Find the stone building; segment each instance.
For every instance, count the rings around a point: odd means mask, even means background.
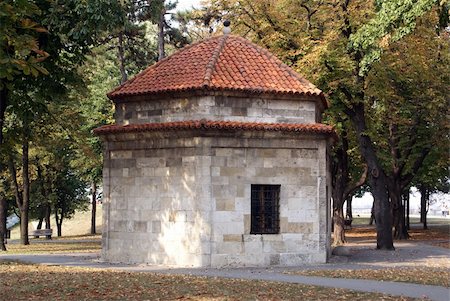
[[[104,220],[102,257],[106,261],[202,267],[293,265],[315,262],[326,262],[330,252],[330,219],[328,159],[327,151],[334,134],[332,127],[321,124],[321,114],[327,105],[322,92],[267,51],[242,38],[230,34],[211,38],[186,47],[152,66],[108,94],[115,105],[115,124],[95,129],[104,142]]]

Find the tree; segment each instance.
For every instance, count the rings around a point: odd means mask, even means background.
[[[420,222],[423,223],[423,229],[427,229],[427,215],[430,202],[431,202],[430,197],[432,193],[448,193],[450,190],[450,182],[448,170],[448,166],[450,165],[450,159],[447,155],[447,151],[450,146],[450,140],[447,135],[443,135],[439,142],[435,144],[429,155],[427,157],[417,177],[413,180],[413,184],[417,187],[421,194],[420,213]],[[450,132],[447,130],[441,133],[441,134]]]
[[[5,244],[5,238],[7,230],[6,228],[7,210],[7,203],[6,199],[4,195],[0,195],[0,249],[1,251],[5,251],[7,250]]]
[[[34,125],[39,125],[39,119],[48,112],[47,108],[53,101],[58,102],[62,99],[67,99],[67,95],[82,86],[82,80],[78,68],[102,31],[111,23],[108,18],[108,13],[115,13],[105,6],[105,1],[91,1],[87,2],[72,0],[67,2],[63,5],[42,0],[32,2],[26,1],[7,1],[2,4],[7,12],[5,19],[5,26],[0,36],[2,61],[8,63],[6,75],[1,74],[2,83],[8,82],[9,92],[3,91],[2,102],[5,112],[10,107],[10,114],[15,114],[16,118],[10,120],[12,129],[21,128],[20,135],[22,143],[22,156],[21,173],[23,181],[17,181],[17,170],[13,157],[9,161],[11,176],[16,193],[17,204],[20,210],[22,227],[21,231],[22,243],[28,244],[28,238],[27,229],[30,201],[29,152],[29,145],[33,138],[32,134],[35,130]],[[47,31],[40,27],[32,20],[38,14],[43,14],[40,23],[51,31]],[[97,14],[99,8],[105,8],[105,14]],[[29,74],[34,74],[35,78],[25,77]],[[37,77],[40,73],[45,73],[45,76]],[[7,98],[14,101],[7,103]],[[40,46],[45,52],[36,47]]]
[[[0,251],[7,251],[5,237],[7,233],[7,220],[8,214],[12,211],[8,209],[10,209],[10,205],[14,202],[12,194],[10,187],[10,178],[7,172],[3,171],[0,175]],[[7,165],[5,159],[6,158],[5,154],[1,154],[0,159],[1,157],[1,165]],[[4,166],[0,166],[1,170],[5,170]]]
[[[50,220],[51,216],[51,209],[52,197],[51,193],[52,187],[49,178],[48,171],[49,167],[47,162],[47,166],[43,161],[45,160],[36,155],[34,164],[36,168],[36,180],[31,183],[31,191],[33,203],[35,204],[35,212],[34,213],[38,219],[37,229],[42,229],[42,225],[45,220],[45,229],[51,229],[51,224]],[[45,237],[51,240],[51,234]],[[31,210],[32,214],[29,215],[33,216],[33,210]]]
[[[116,84],[120,75],[116,67],[115,58],[111,56],[111,52],[104,52],[105,45],[94,50],[83,67],[84,73],[84,79],[87,84],[87,92],[78,96],[78,101],[75,105],[79,111],[81,120],[76,142],[77,147],[74,150],[74,157],[71,161],[71,166],[76,172],[78,176],[86,182],[90,183],[91,201],[91,234],[96,234],[96,202],[98,198],[99,187],[102,179],[102,150],[101,143],[98,137],[92,135],[92,130],[103,125],[113,123],[113,106],[106,96],[106,93],[112,90]]]
[[[158,30],[157,36],[158,54],[158,61],[162,60],[166,55],[166,44],[172,45],[174,48],[178,49],[183,47],[189,43],[189,39],[183,34],[178,27],[172,26],[171,21],[174,20],[178,24],[182,24],[186,21],[185,16],[187,15],[179,14],[174,14],[169,12],[175,8],[177,4],[176,2],[167,2],[164,0],[157,1],[158,5],[157,11],[159,12],[157,18],[156,22]],[[165,17],[169,15],[169,19]]]
[[[236,0],[232,1],[213,0],[210,11],[218,14],[210,19],[218,19],[225,16],[233,19],[234,30],[255,39],[259,43],[268,48],[289,65],[308,75],[328,96],[335,110],[345,114],[349,119],[356,134],[358,146],[362,157],[368,168],[368,183],[375,200],[374,212],[377,223],[377,249],[393,249],[391,202],[388,188],[390,179],[384,167],[383,159],[378,150],[378,143],[375,136],[371,136],[372,131],[370,119],[373,100],[369,96],[368,90],[371,84],[369,77],[373,66],[392,45],[414,31],[417,19],[438,5],[438,1],[422,0],[413,2],[405,0],[368,2],[355,0],[327,1],[311,1],[305,0],[298,2],[285,1],[275,2],[262,0],[253,2]]]
[[[20,221],[21,243],[25,245],[29,245],[28,230],[30,198],[30,182],[29,159],[30,127],[32,120],[32,106],[26,102],[19,105],[15,104],[16,111],[13,118],[10,118],[10,122],[15,124],[10,126],[7,138],[9,147],[8,164],[8,168],[10,175],[12,188],[13,189],[17,207],[20,213]],[[21,158],[21,181],[19,181],[16,164],[16,156]],[[15,116],[21,121],[19,124],[14,122]],[[20,152],[15,151],[16,147],[20,148]],[[18,135],[19,139],[15,140]],[[20,144],[17,147],[16,143]]]
[[[417,20],[417,25],[414,32],[401,40],[390,45],[381,58],[379,63],[375,63],[372,70],[367,79],[370,84],[367,90],[367,95],[373,113],[367,118],[371,130],[370,134],[374,141],[377,141],[376,150],[385,171],[389,179],[388,184],[389,195],[392,205],[394,220],[394,238],[399,239],[405,239],[409,237],[406,226],[405,207],[402,196],[409,188],[414,178],[420,174],[426,160],[434,148],[434,152],[438,154],[444,154],[449,141],[448,137],[444,138],[442,133],[448,133],[448,122],[446,116],[441,113],[447,109],[446,100],[448,93],[448,56],[442,54],[438,49],[448,49],[441,39],[436,39],[435,25],[438,17],[434,11]]]
[[[136,70],[131,70],[136,63],[139,71],[151,61],[156,59],[156,52],[154,48],[146,37],[146,26],[144,21],[156,21],[159,17],[159,13],[163,7],[161,1],[146,1],[128,0],[124,1],[114,0],[103,1],[99,0],[97,1],[89,1],[87,5],[89,11],[95,13],[89,14],[90,18],[86,23],[91,25],[96,24],[97,26],[98,36],[95,42],[97,46],[104,45],[111,49],[117,49],[117,60],[121,76],[120,83],[124,83],[128,79],[129,73],[136,73]],[[103,16],[99,21],[99,15]]]
[[[57,235],[62,237],[62,224],[64,219],[70,219],[74,215],[76,210],[86,210],[88,202],[86,196],[86,184],[76,175],[74,171],[69,168],[69,162],[66,162],[67,155],[64,149],[60,149],[57,154],[57,157],[61,164],[55,182],[55,187],[56,201],[54,205],[54,211],[57,228]]]
[[[360,160],[359,156],[355,153],[355,138],[350,136],[347,131],[350,130],[348,123],[348,121],[341,120],[341,122],[334,122],[338,128],[340,139],[333,147],[333,160],[331,164],[332,189],[333,207],[333,245],[341,245],[346,242],[344,229],[345,227],[343,206],[345,202],[350,202],[355,191],[365,183],[367,175],[367,168],[360,168],[355,160]],[[363,169],[362,173],[359,176],[354,174]],[[351,150],[349,146],[351,140],[353,146]]]

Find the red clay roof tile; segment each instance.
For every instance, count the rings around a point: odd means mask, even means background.
[[[227,91],[239,91],[253,93],[295,94],[319,96],[326,105],[322,92],[312,84],[278,59],[267,50],[260,47],[243,38],[230,35],[224,35],[205,40],[188,46],[155,64],[149,67],[133,78],[109,93],[108,96],[113,99],[131,95],[155,94],[169,92],[196,90]]]
[[[145,132],[148,131],[168,131],[179,130],[200,129],[207,130],[211,129],[230,130],[270,131],[279,131],[296,132],[308,134],[323,134],[335,137],[336,134],[332,126],[317,123],[313,124],[299,124],[277,123],[238,122],[232,121],[191,120],[193,121],[166,122],[162,123],[128,124],[130,125],[107,125],[93,130],[98,135],[120,133]]]

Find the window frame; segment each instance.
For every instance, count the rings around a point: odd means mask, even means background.
[[[280,234],[280,197],[281,185],[277,184],[251,184],[251,194],[250,198],[251,204],[251,208],[250,234]]]

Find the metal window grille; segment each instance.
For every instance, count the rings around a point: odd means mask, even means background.
[[[251,234],[279,234],[279,207],[280,185],[251,185]]]

